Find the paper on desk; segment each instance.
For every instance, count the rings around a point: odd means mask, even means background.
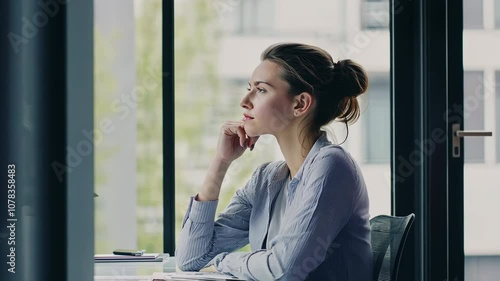
[[[239,279],[236,277],[229,275],[219,273],[215,272],[179,272],[171,273],[157,272],[152,274],[152,281],[175,280],[231,280],[229,281],[236,280],[245,280],[243,279]]]

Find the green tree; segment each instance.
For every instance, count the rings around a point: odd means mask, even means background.
[[[137,83],[135,89],[139,97],[137,105],[137,144],[136,148],[138,200],[137,205],[137,214],[138,246],[150,252],[159,252],[163,251],[162,202],[163,163],[162,134],[162,87],[161,78],[162,66],[161,61],[162,55],[161,51],[162,17],[161,13],[162,9],[161,0],[152,0],[148,1],[136,1],[136,11],[135,43],[136,57],[136,72]]]
[[[217,57],[219,46],[219,28],[216,16],[210,1],[202,0],[191,0],[176,3],[175,26],[175,96],[176,120],[175,124],[176,146],[183,147],[188,147],[189,155],[185,155],[180,153],[176,154],[176,166],[179,168],[176,173],[176,196],[182,200],[176,200],[176,233],[180,232],[180,225],[187,206],[187,200],[183,200],[194,193],[197,187],[192,185],[190,178],[194,174],[190,170],[206,163],[199,163],[201,155],[207,154],[204,145],[204,130],[210,109],[216,104],[220,89],[219,78],[216,69]]]
[[[115,34],[106,40],[97,28],[94,35],[94,93],[94,128],[99,128],[99,121],[112,117],[112,113],[110,105],[112,101],[111,97],[117,90],[117,84],[115,76],[112,73],[111,67],[115,59],[113,49],[113,43],[119,35]],[[94,141],[94,153],[95,157],[94,164],[94,172],[95,176],[94,183],[96,193],[101,195],[107,184],[107,178],[106,173],[103,173],[107,160],[120,148],[116,146],[112,147],[106,145],[104,141],[106,137],[104,134],[100,142]],[[106,224],[103,214],[102,216],[104,202],[98,197],[95,201],[95,223],[94,232],[96,237],[95,241],[95,253],[101,253],[107,252],[108,237]]]

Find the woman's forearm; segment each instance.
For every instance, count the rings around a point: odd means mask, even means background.
[[[208,169],[206,176],[199,192],[195,199],[198,201],[208,201],[217,200],[219,196],[222,182],[231,163],[222,160],[216,157],[212,161]]]

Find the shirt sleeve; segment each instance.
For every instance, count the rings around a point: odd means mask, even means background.
[[[182,229],[180,234],[179,241],[175,254],[177,266],[184,271],[197,271],[208,265],[211,260],[218,254],[226,252],[231,252],[240,248],[248,244],[249,240],[248,236],[250,215],[251,215],[253,190],[255,190],[255,185],[259,183],[259,179],[264,165],[255,171],[251,178],[243,188],[238,189],[228,205],[223,212],[219,214],[217,221],[214,221],[218,200],[201,202],[195,200],[191,197],[188,209],[182,223]]]
[[[303,178],[296,187],[294,198],[286,214],[279,233],[272,241],[269,249],[246,253],[236,252],[217,256],[214,263],[218,271],[232,274],[243,279],[264,281],[269,280],[302,280],[322,263],[331,252],[332,242],[349,220],[353,209],[353,203],[359,179],[354,164],[350,158],[342,151],[319,155],[311,162],[308,172],[304,171]]]

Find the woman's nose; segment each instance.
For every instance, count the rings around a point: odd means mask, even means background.
[[[246,109],[250,109],[251,107],[251,102],[249,97],[251,93],[252,92],[248,92],[243,98],[241,102],[240,101],[240,106]]]

